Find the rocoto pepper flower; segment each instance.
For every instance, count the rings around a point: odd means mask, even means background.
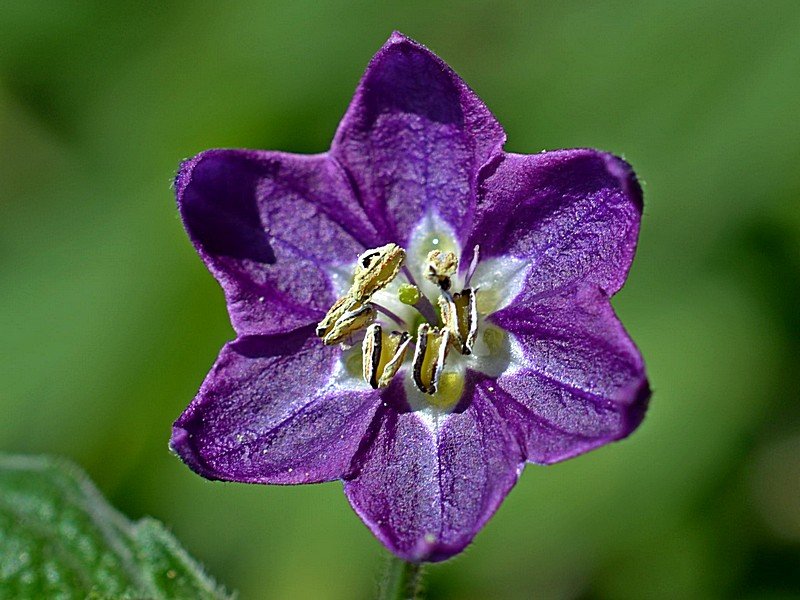
[[[522,155],[504,152],[505,131],[474,92],[440,59],[423,46],[396,32],[371,60],[328,152],[314,156],[251,150],[208,150],[183,163],[175,183],[179,211],[195,248],[224,291],[236,339],[225,345],[195,399],[175,423],[170,445],[195,472],[209,479],[268,484],[301,484],[341,479],[350,505],[383,544],[408,561],[441,561],[463,550],[500,505],[527,463],[552,464],[629,435],[641,421],[650,395],[642,358],[616,317],[608,300],[624,283],[636,248],[642,205],[642,192],[629,165],[615,156],[586,148]]]

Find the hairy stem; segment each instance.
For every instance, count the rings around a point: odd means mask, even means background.
[[[391,554],[387,559],[377,598],[381,600],[423,600],[422,589],[423,564],[407,562]]]

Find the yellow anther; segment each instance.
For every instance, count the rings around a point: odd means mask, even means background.
[[[317,326],[316,331],[317,336],[322,337],[325,344],[330,345],[343,341],[347,336],[364,327],[374,320],[375,314],[374,307],[368,302],[373,294],[388,285],[396,276],[405,258],[405,251],[395,244],[388,244],[366,252],[359,257],[355,270],[353,283],[347,294],[338,299]]]
[[[423,268],[423,275],[429,280],[436,284],[444,290],[450,289],[451,277],[455,274],[458,267],[458,260],[456,254],[449,251],[433,250],[428,253],[425,264]]]
[[[387,286],[397,275],[405,258],[405,251],[395,244],[391,243],[378,248],[366,251],[358,259],[354,275],[354,281],[348,294],[359,300],[368,299],[376,292]]]
[[[402,364],[411,338],[407,332],[399,332],[395,331],[387,334],[383,332],[381,326],[377,324],[373,324],[368,327],[362,345],[362,362],[364,379],[374,388],[382,388],[387,386]]]
[[[346,309],[325,334],[323,338],[324,345],[333,345],[343,342],[347,337],[371,323],[374,319],[376,315],[376,310],[371,304],[367,303],[363,305],[359,302],[351,300]]]
[[[437,387],[448,349],[449,333],[447,329],[441,330],[424,323],[419,326],[416,341],[415,353],[413,360],[413,378],[418,389],[424,393],[433,394],[437,391]]]
[[[461,292],[453,294],[443,293],[438,300],[444,327],[450,331],[452,344],[463,354],[467,355],[471,354],[477,332],[476,290],[466,288]]]
[[[325,337],[331,330],[335,324],[342,316],[347,311],[348,307],[354,304],[353,299],[347,295],[338,299],[329,310],[321,322],[319,322],[316,329],[316,335],[319,337]]]

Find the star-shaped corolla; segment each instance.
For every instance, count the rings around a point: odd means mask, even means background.
[[[650,395],[642,358],[614,314],[608,299],[622,287],[634,255],[642,209],[641,189],[627,162],[589,148],[520,155],[503,152],[505,133],[484,104],[445,63],[421,45],[396,32],[372,59],[327,153],[310,156],[251,150],[209,150],[183,163],[175,183],[178,205],[193,245],[223,288],[237,339],[225,345],[195,399],[175,423],[170,445],[193,470],[209,479],[268,484],[298,484],[341,479],[351,505],[380,541],[398,556],[411,561],[441,561],[463,550],[502,502],[527,462],[549,465],[629,435],[641,421]]]

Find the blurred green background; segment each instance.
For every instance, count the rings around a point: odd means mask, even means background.
[[[508,130],[508,149],[519,152],[578,146],[600,147],[626,156],[645,183],[645,212],[638,257],[615,307],[646,358],[655,395],[647,419],[632,438],[554,467],[531,467],[468,552],[429,571],[431,598],[799,598],[800,586],[800,2],[623,2],[401,3],[241,2],[30,1],[0,4],[0,333],[0,446],[5,451],[67,455],[83,465],[114,504],[134,519],[146,514],[161,518],[222,583],[249,598],[354,598],[371,596],[384,552],[350,509],[338,484],[282,488],[205,482],[166,450],[171,422],[192,398],[222,343],[232,336],[221,291],[193,252],[178,218],[169,184],[180,160],[209,147],[251,147],[315,153],[326,149],[367,61],[395,27],[424,43],[445,58],[481,96]]]

